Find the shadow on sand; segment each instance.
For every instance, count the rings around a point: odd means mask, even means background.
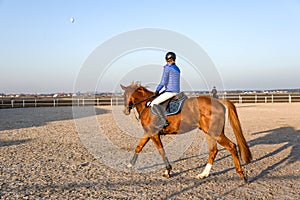
[[[72,120],[70,119],[89,117],[95,115],[99,115],[109,113],[111,112],[110,107],[105,108],[91,107],[81,107],[75,108],[77,111],[76,118],[73,111],[73,107],[51,107],[53,108],[46,107],[26,108],[4,109],[0,109],[0,131],[9,130],[42,126],[50,122],[66,120]]]
[[[283,151],[291,147],[290,153],[285,156],[280,160],[264,169],[255,177],[250,181],[252,182],[267,175],[276,168],[281,167],[292,164],[300,160],[300,130],[296,130],[294,127],[286,126],[288,127],[283,127],[269,130],[260,132],[253,133],[253,135],[258,135],[262,134],[264,135],[256,139],[250,141],[249,144],[252,149],[257,145],[261,145],[270,144],[268,145],[277,144],[282,144],[284,145],[253,161],[253,163],[272,157],[276,156]]]
[[[3,147],[9,146],[18,145],[31,141],[33,139],[25,139],[21,140],[11,140],[1,141],[0,139],[0,148]]]

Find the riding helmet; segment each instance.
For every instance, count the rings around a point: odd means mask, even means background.
[[[168,52],[165,57],[166,60],[171,59],[173,59],[175,62],[176,56],[177,55],[173,52]]]

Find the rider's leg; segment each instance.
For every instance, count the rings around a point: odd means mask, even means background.
[[[151,102],[150,106],[152,106],[156,104],[158,105],[159,104],[173,97],[179,93],[171,92],[165,92],[161,94],[157,97]]]
[[[156,125],[157,128],[161,129],[168,125],[168,123],[165,117],[164,112],[164,111],[160,105],[155,104],[154,103],[153,108],[157,114],[158,119]]]
[[[159,104],[169,99],[177,94],[178,93],[169,92],[165,92],[163,93],[151,102],[150,106],[152,106],[155,111],[156,112],[158,117],[157,128],[161,129],[169,124],[165,118],[164,111],[160,105]]]

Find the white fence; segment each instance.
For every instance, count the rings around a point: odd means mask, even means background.
[[[0,98],[0,108],[9,108],[32,107],[46,107],[69,106],[108,106],[123,105],[123,97],[118,96],[116,97],[107,97],[91,98],[87,97],[77,98],[62,98],[64,97],[58,98]],[[289,103],[300,102],[300,93],[286,93],[284,94],[232,94],[220,95],[220,99],[228,99],[235,103]]]
[[[10,108],[31,107],[47,107],[68,106],[104,106],[111,105],[109,106],[118,105],[123,105],[123,98],[121,97],[114,97],[89,98],[88,97],[82,98],[65,98],[61,97],[63,98],[13,98],[7,99],[9,98],[4,98],[0,99],[0,108]]]
[[[300,93],[288,93],[270,94],[266,94],[262,93],[264,94],[229,94],[221,96],[221,98],[230,100],[234,103],[289,103],[300,102]]]

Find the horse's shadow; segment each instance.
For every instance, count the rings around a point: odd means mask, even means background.
[[[288,126],[254,133],[252,135],[262,135],[262,136],[248,142],[251,149],[255,149],[256,145],[263,145],[282,144],[282,146],[264,155],[253,160],[252,163],[255,164],[262,160],[270,158],[279,154],[287,149],[291,149],[289,153],[281,159],[273,164],[269,165],[266,169],[264,169],[257,175],[249,180],[249,182],[253,182],[260,178],[264,177],[270,173],[270,172],[276,168],[282,167],[286,167],[286,166],[294,163],[300,160],[300,130],[297,130],[293,127]],[[206,164],[202,164],[202,165],[190,168],[183,171],[177,172],[172,174],[172,177],[175,177],[183,173],[203,168]],[[180,162],[184,160],[189,160],[200,155],[194,155],[192,156],[183,158],[173,161],[173,163]],[[211,176],[221,174],[230,170],[234,170],[234,166],[224,170],[220,172],[215,172],[211,174]],[[222,157],[220,157],[215,160],[216,163],[221,160],[231,155],[229,154]],[[220,149],[221,152],[226,149]]]
[[[19,145],[30,141],[33,139],[24,139],[20,140],[8,140],[4,141],[0,140],[0,147],[4,147],[8,146]]]
[[[300,160],[300,130],[297,130],[293,127],[287,126],[269,130],[253,133],[253,135],[263,135],[256,139],[252,140],[248,142],[249,146],[253,149],[258,145],[262,145],[283,144],[282,146],[267,154],[254,160],[253,163],[259,162],[260,161],[271,157],[276,156],[283,151],[289,148],[291,148],[290,152],[286,156],[275,163],[262,170],[259,174],[254,177],[251,181],[252,182],[267,175],[274,169],[280,167],[284,167],[288,165],[292,164]]]

